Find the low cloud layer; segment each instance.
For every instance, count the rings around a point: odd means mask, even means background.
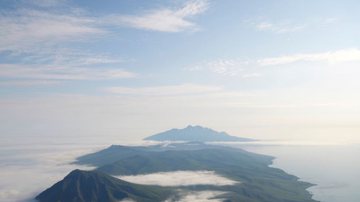
[[[231,180],[222,176],[218,175],[213,171],[176,171],[174,172],[161,172],[149,174],[141,175],[119,176],[117,177],[123,180],[128,181],[133,183],[150,185],[171,186],[180,186],[203,185],[213,185],[217,186],[232,185],[240,182]]]
[[[56,182],[62,179],[72,170],[77,168],[82,169],[93,169],[89,167],[68,164],[76,157],[94,150],[94,144],[90,147],[85,145],[56,145],[2,145],[0,149],[0,202],[24,202],[33,201],[33,198],[42,191],[51,186]]]
[[[195,202],[193,201],[202,202],[220,202],[224,200],[215,198],[216,197],[225,193],[226,192],[214,191],[199,191],[197,192],[190,192],[184,193],[180,199],[176,201],[181,202]],[[165,202],[169,202],[171,201],[167,201]]]

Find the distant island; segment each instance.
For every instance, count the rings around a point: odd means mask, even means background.
[[[185,128],[181,129],[173,129],[150,136],[145,138],[144,140],[163,141],[188,141],[211,142],[242,142],[255,141],[254,139],[239,137],[234,136],[230,135],[225,132],[219,132],[212,129],[200,126],[192,126],[190,125]]]
[[[232,136],[199,126],[190,126],[184,129],[175,129],[159,134],[177,134],[173,138],[178,140],[176,136],[184,134],[201,134],[191,136],[194,141],[168,144],[160,144],[149,146],[132,146],[114,145],[97,152],[78,157],[73,164],[95,166],[94,170],[89,171],[75,170],[71,172],[63,179],[36,196],[36,200],[40,202],[89,202],[114,202],[125,201],[148,202],[173,202],[180,201],[185,193],[208,191],[222,193],[212,198],[219,201],[234,202],[242,201],[253,202],[316,202],[306,189],[314,184],[301,181],[295,176],[287,174],[283,170],[271,167],[273,157],[249,152],[238,148],[234,148],[218,145],[208,144],[201,142],[215,136],[217,141],[225,140],[216,136],[226,137],[228,141]],[[211,171],[218,175],[236,182],[228,185],[216,185],[166,186],[137,184],[122,180],[120,176],[128,176],[148,174],[163,172],[174,172],[176,171]]]

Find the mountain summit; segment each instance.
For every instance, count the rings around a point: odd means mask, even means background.
[[[149,202],[152,201],[161,201],[166,199],[171,194],[167,189],[155,186],[150,186],[133,184],[113,177],[97,171],[90,171],[74,170],[68,174],[65,178],[54,185],[37,196],[36,200],[40,202],[117,202],[126,199],[133,201]]]
[[[213,130],[209,128],[198,126],[192,126],[190,125],[185,128],[181,129],[173,129],[153,135],[146,138],[144,139],[146,140],[163,141],[197,141],[202,142],[223,141],[255,141],[251,139],[233,136],[230,135],[225,132],[220,132]]]

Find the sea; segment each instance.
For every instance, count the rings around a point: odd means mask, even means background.
[[[66,140],[58,138],[44,139],[33,141],[31,138],[27,140],[5,139],[0,139],[0,202],[24,202],[33,201],[33,198],[39,193],[61,179],[69,172],[79,166],[70,163],[78,156],[100,150],[112,144],[135,145],[147,145],[152,143],[144,142],[135,142],[116,140],[107,141],[101,140],[95,138],[77,139],[70,138]],[[300,180],[312,183],[315,184],[307,190],[312,193],[315,200],[326,202],[360,202],[360,145],[356,144],[338,144],[326,145],[313,143],[309,144],[298,143],[294,142],[280,143],[268,141],[263,142],[240,144],[232,144],[229,146],[239,147],[252,152],[274,156],[275,158],[271,166],[282,169],[288,173],[298,176]],[[81,167],[81,169],[93,169],[90,167]]]
[[[360,145],[358,144],[325,145],[321,144],[301,144],[291,143],[287,144],[281,143],[282,144],[270,143],[266,144],[254,145],[241,145],[240,147],[248,151],[268,155],[276,157],[271,166],[281,169],[300,178],[299,180],[309,182],[316,185],[309,188],[308,191],[313,194],[313,199],[323,202],[360,202]]]

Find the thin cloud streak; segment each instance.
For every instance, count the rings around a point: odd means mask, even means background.
[[[128,95],[134,95],[143,96],[152,95],[156,96],[169,95],[179,95],[204,94],[208,93],[221,92],[223,87],[195,84],[181,84],[179,85],[160,86],[146,87],[131,88],[129,87],[110,87],[105,89],[106,92],[110,93]]]
[[[0,24],[2,28],[0,42],[0,52],[5,51],[20,52],[32,52],[33,48],[38,49],[35,47],[50,47],[60,42],[77,40],[86,38],[92,36],[106,33],[107,32],[96,25],[96,20],[89,17],[81,16],[74,13],[67,14],[63,13],[54,13],[41,11],[37,10],[21,9],[13,12],[2,12],[0,20]]]
[[[349,62],[356,62],[360,61],[360,50],[357,48],[351,48],[349,49],[343,49],[332,51],[313,53],[307,53],[287,55],[281,56],[271,57],[267,57],[260,59],[247,60],[235,59],[219,59],[211,61],[203,62],[193,65],[184,68],[185,71],[195,72],[200,71],[206,71],[223,76],[237,76],[246,79],[254,78],[262,76],[263,66],[274,66],[283,65],[302,62],[323,62],[329,64],[335,64]]]
[[[306,26],[305,24],[297,25],[298,24],[284,23],[275,23],[265,22],[261,22],[255,26],[257,30],[262,31],[270,31],[275,33],[279,33],[279,34],[295,32],[303,30]]]
[[[298,54],[267,58],[261,59],[257,61],[258,64],[263,66],[280,65],[288,64],[298,62],[326,62],[331,64],[334,63],[349,62],[356,61],[360,61],[360,50],[356,48],[352,49],[346,49],[334,51],[322,52],[318,53]]]
[[[6,64],[0,64],[0,78],[11,78],[28,79],[51,80],[91,80],[114,79],[133,78],[137,76],[135,73],[120,69],[110,68],[105,68],[101,69],[97,68],[73,67],[62,67],[43,65],[28,65]]]
[[[243,79],[249,79],[262,76],[260,72],[258,71],[256,62],[250,60],[232,59],[215,59],[217,60],[208,61],[189,66],[184,68],[185,71],[195,72],[202,71],[208,71],[215,74],[226,77],[239,77]]]
[[[175,9],[165,8],[158,9],[156,10],[152,10],[140,15],[114,16],[107,18],[115,24],[123,25],[132,27],[140,29],[150,30],[164,32],[179,32],[187,30],[194,30],[197,25],[187,19],[191,17],[202,13],[207,10],[208,6],[208,2],[205,0],[193,0],[187,2],[183,7]]]

